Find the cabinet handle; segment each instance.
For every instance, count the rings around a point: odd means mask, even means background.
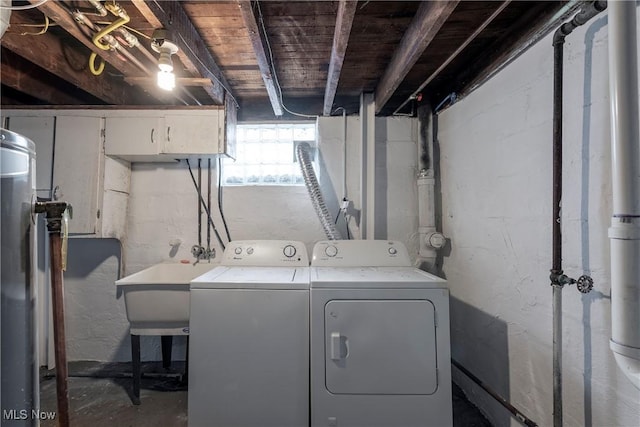
[[[167,142],[171,143],[170,142],[170,126],[168,126],[167,129]]]
[[[151,143],[155,143],[154,138],[154,133],[155,129],[153,127],[151,130]]]

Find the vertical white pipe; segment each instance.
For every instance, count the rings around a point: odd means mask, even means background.
[[[620,368],[636,387],[640,388],[640,162],[638,102],[636,4],[632,1],[611,1],[609,5],[609,62],[611,111],[612,162],[613,211],[612,224],[608,234],[611,240],[611,290],[612,336],[610,345]]]
[[[373,93],[362,93],[360,103],[361,135],[361,159],[362,163],[361,176],[361,205],[362,211],[360,225],[362,238],[371,239],[375,239],[375,196],[376,182],[375,169],[376,165],[375,140],[375,105]]]

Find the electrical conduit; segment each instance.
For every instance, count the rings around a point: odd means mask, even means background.
[[[640,159],[638,109],[636,2],[612,1],[609,5],[609,64],[611,111],[613,213],[609,234],[611,253],[611,299],[612,333],[610,347],[621,370],[636,387],[640,388],[640,180]]]
[[[305,184],[312,202],[314,208],[319,218],[326,235],[329,240],[340,240],[342,237],[336,228],[334,223],[324,201],[320,187],[315,174],[309,152],[310,148],[309,144],[305,143],[300,143],[297,147],[296,152]]]

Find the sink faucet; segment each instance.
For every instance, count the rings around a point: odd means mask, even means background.
[[[201,260],[210,260],[215,257],[216,253],[215,252],[215,248],[205,248],[199,245],[194,245],[191,249],[191,253],[196,259],[193,264],[194,266]]]

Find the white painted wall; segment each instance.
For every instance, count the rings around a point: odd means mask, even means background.
[[[122,243],[124,275],[132,274],[157,263],[185,260],[194,261],[190,249],[197,241],[197,195],[185,162],[179,163],[132,163],[126,239]],[[90,239],[72,244],[70,258],[71,269],[66,278],[69,360],[130,361],[130,345],[123,299],[117,295],[113,282],[118,278],[118,257],[114,255],[119,247],[116,240]],[[310,253],[315,242],[325,237],[305,187],[223,187],[224,214],[233,239],[291,239],[305,242]],[[417,252],[416,232],[417,224],[417,206],[415,178],[417,171],[417,120],[405,118],[378,118],[377,122],[381,188],[379,198],[382,202],[380,219],[389,238],[406,242],[413,257]],[[342,199],[343,118],[319,118],[319,146],[322,153],[320,179],[330,212],[336,213],[338,200]],[[347,153],[347,196],[358,204],[360,164],[357,156],[360,131],[357,118],[349,118]],[[156,337],[143,337],[141,344],[142,360],[160,360],[160,340]],[[214,189],[212,196],[214,220],[225,242],[223,227],[217,209],[217,197]],[[184,359],[185,338],[176,338],[173,359]],[[203,244],[206,245],[206,219],[203,215]],[[212,232],[211,242],[220,255],[221,251]],[[206,167],[203,167],[203,183],[207,182]],[[180,241],[180,245],[170,246],[174,241]],[[197,175],[197,166],[191,165]]]
[[[540,425],[552,425],[552,340],[550,271],[551,266],[552,168],[552,48],[550,35],[465,99],[439,114],[444,233],[451,239],[451,253],[443,262],[451,293],[452,356]],[[606,15],[573,32],[565,46],[565,120],[564,125],[563,268],[572,278],[588,273],[595,279],[595,290],[583,296],[572,287],[564,288],[563,326],[564,344],[564,422],[566,426],[636,426],[640,424],[640,394],[619,371],[609,350],[610,318],[610,285],[608,228],[610,223],[611,201]],[[458,372],[454,378],[496,426],[519,425],[505,410]]]
[[[388,239],[399,240],[407,245],[411,257],[415,259],[417,252],[417,190],[416,179],[418,172],[418,120],[404,117],[390,117],[388,118],[376,118],[376,161],[377,165],[376,218],[376,229]],[[342,117],[320,117],[318,121],[318,132],[319,144],[325,164],[327,174],[321,177],[321,183],[328,175],[337,198],[333,201],[328,196],[326,201],[336,203],[343,198],[343,158],[344,122]],[[360,181],[361,167],[360,147],[361,129],[359,117],[347,117],[347,198],[352,201],[356,211],[360,211]],[[323,184],[323,189],[327,195],[331,188]],[[333,213],[337,205],[327,203]]]

